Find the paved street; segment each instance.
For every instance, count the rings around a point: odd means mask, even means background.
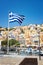
[[[19,57],[0,57],[0,65],[19,65],[19,63],[26,57],[21,57],[17,56]],[[40,62],[38,57],[37,55],[38,63],[38,65],[43,65],[43,58],[42,56]],[[30,56],[28,57],[32,57],[32,58],[36,56]]]

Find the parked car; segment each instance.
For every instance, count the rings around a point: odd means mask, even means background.
[[[23,50],[22,48],[19,52],[19,54],[23,56],[24,55],[26,55],[24,48]]]
[[[25,51],[25,53],[30,54],[32,54],[32,48],[27,48]]]
[[[34,49],[33,54],[37,54],[38,55],[42,53],[40,49],[40,53],[39,54],[39,50],[35,50]]]

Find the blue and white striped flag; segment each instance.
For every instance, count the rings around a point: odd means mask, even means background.
[[[20,24],[21,24],[25,17],[24,15],[20,15],[10,12],[9,15],[9,23],[12,22],[16,22],[16,21]]]

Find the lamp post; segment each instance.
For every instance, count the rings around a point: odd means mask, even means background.
[[[39,45],[39,60],[41,60],[40,51],[40,31],[41,31],[39,27],[37,30],[39,42],[38,47]]]

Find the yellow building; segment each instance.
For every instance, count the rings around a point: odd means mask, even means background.
[[[40,43],[42,47],[43,44],[43,32],[40,32]]]

